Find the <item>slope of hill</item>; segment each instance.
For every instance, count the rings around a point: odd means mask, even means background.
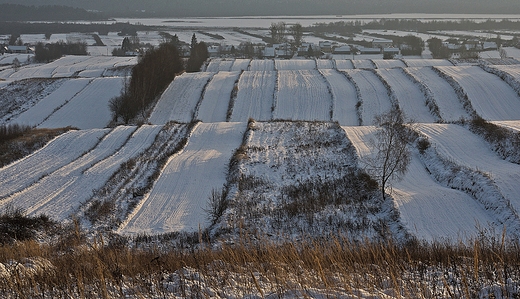
[[[245,223],[268,235],[293,234],[298,230],[323,234],[336,231],[340,227],[377,237],[387,228],[403,241],[413,236],[428,240],[445,237],[451,240],[477,234],[480,225],[493,227],[498,231],[505,225],[512,234],[519,228],[519,166],[502,160],[482,138],[455,123],[470,119],[474,113],[512,130],[518,130],[520,118],[520,99],[515,82],[520,66],[449,66],[446,60],[401,60],[395,61],[361,60],[277,60],[221,59],[209,61],[203,72],[182,74],[175,79],[159,98],[146,125],[103,129],[111,119],[107,101],[119,93],[124,81],[123,75],[102,77],[116,64],[131,65],[131,60],[67,57],[48,64],[26,66],[17,72],[5,70],[0,73],[10,82],[0,86],[1,103],[7,107],[0,116],[4,123],[22,123],[42,127],[76,126],[80,129],[62,135],[34,154],[0,169],[0,206],[24,207],[32,215],[43,213],[62,222],[72,215],[90,219],[83,222],[132,235],[143,233],[195,232],[208,226],[208,214],[204,211],[210,198],[219,194],[225,197],[227,206],[214,221],[213,232],[231,237]],[[373,153],[366,143],[375,130],[371,125],[375,117],[397,103],[407,116],[422,123],[415,130],[432,145],[426,155],[414,149],[409,172],[401,182],[395,182],[388,201],[383,202],[375,196],[361,199],[359,205],[344,199],[358,196],[351,185],[362,172],[362,158]],[[104,224],[92,220],[97,203],[109,202],[114,216]],[[27,88],[27,82],[41,82],[31,76],[50,78],[45,86]],[[246,202],[256,208],[248,212]],[[292,228],[284,232],[282,223]],[[321,223],[318,230],[312,223]],[[83,73],[89,77],[76,78]]]

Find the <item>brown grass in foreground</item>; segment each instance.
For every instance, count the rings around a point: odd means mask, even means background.
[[[402,246],[393,242],[351,242],[346,239],[334,237],[283,244],[274,244],[266,240],[260,242],[222,245],[217,249],[202,247],[195,249],[164,249],[154,246],[144,249],[133,248],[125,245],[114,246],[105,244],[101,237],[86,242],[78,231],[51,245],[28,241],[0,247],[0,263],[6,266],[0,269],[0,298],[118,298],[126,296],[133,298],[207,297],[266,296],[285,297],[290,290],[295,297],[313,297],[317,289],[331,298],[342,294],[350,298],[365,298],[365,294],[379,294],[375,298],[518,298],[520,271],[520,243],[498,238],[484,237],[465,243],[452,244],[447,242],[425,243],[413,242]]]

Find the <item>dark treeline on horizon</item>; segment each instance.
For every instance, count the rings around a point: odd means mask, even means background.
[[[90,12],[84,9],[58,5],[30,6],[16,4],[0,4],[0,20],[5,21],[60,21],[83,20],[100,20],[104,18],[102,14]]]
[[[483,14],[520,14],[520,0],[461,0],[457,1],[449,0],[389,0],[385,1],[377,0],[324,0],[320,1],[306,0],[223,0],[219,1],[207,0],[151,0],[147,1],[137,0],[92,0],[88,1],[78,0],[0,0],[0,4],[7,3],[33,6],[52,5],[62,5],[99,12],[108,17],[183,17],[238,16],[301,15],[339,15],[362,14],[407,13],[443,13],[472,14],[476,13]]]

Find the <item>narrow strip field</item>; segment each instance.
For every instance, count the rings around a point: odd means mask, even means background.
[[[171,157],[151,191],[136,208],[134,212],[121,227],[119,231],[124,234],[138,234],[142,233],[155,234],[177,231],[195,232],[207,225],[207,215],[204,211],[213,190],[220,188],[226,183],[226,176],[230,159],[234,150],[240,146],[246,127],[246,123],[215,123],[211,124],[199,123],[190,137],[187,145],[180,153]]]
[[[214,76],[207,86],[204,93],[203,98],[197,113],[196,118],[204,122],[225,122],[227,118],[227,114],[232,93],[235,83],[238,79],[240,72],[225,72],[221,71]]]
[[[411,67],[406,69],[417,79],[429,88],[433,94],[435,102],[438,106],[440,115],[443,120],[449,122],[458,121],[461,117],[469,120],[470,116],[463,107],[461,102],[451,85],[443,79],[430,67],[421,67],[419,68]]]
[[[353,66],[352,60],[338,59],[339,60],[335,60],[336,69],[339,70],[354,69],[354,64]]]
[[[372,61],[377,66],[375,67],[379,69],[394,68],[402,68],[406,67],[405,63],[403,61],[395,59],[373,59]]]
[[[4,197],[24,189],[36,182],[42,177],[72,162],[94,147],[104,135],[108,133],[109,129],[70,131],[63,134],[54,139],[37,152],[0,169],[0,198]]]
[[[352,60],[352,62],[355,68],[358,69],[372,69],[376,68],[376,67],[372,60],[366,59],[362,59],[358,60]]]
[[[520,119],[520,98],[516,93],[508,84],[498,77],[485,71],[477,66],[460,66],[456,67],[437,67],[437,68],[457,81],[466,93],[473,107],[478,115],[487,120],[516,120]]]
[[[2,202],[2,206],[9,205],[25,209],[28,214],[38,211],[38,209],[47,204],[58,199],[61,192],[74,185],[83,172],[96,163],[108,157],[113,154],[126,143],[131,134],[135,131],[136,127],[117,127],[107,135],[91,150],[77,159],[42,178],[38,182],[23,190],[12,195]],[[63,216],[59,210],[52,210],[50,217]],[[64,206],[67,209],[71,207]],[[58,219],[63,221],[63,218]]]
[[[273,71],[263,72],[265,71],[245,71],[241,76],[238,85],[238,91],[233,108],[231,117],[231,121],[238,122],[244,122],[251,118],[261,121],[271,120],[274,95],[275,91],[277,73]]]
[[[391,102],[386,89],[378,77],[370,71],[366,70],[347,70],[346,72],[353,80],[359,88],[361,97],[362,105],[360,106],[363,125],[369,125],[373,124],[375,116],[386,112],[391,109]]]
[[[407,67],[418,67],[437,66],[453,66],[453,65],[450,61],[442,59],[406,59],[406,58],[402,60],[406,63]]]
[[[331,59],[317,59],[316,62],[317,69],[334,69],[334,61]]]
[[[245,71],[249,70],[249,66],[251,62],[251,59],[235,59],[233,64],[231,68],[231,71]]]
[[[305,120],[310,121],[314,120],[325,121],[331,120],[332,97],[327,84],[317,70],[311,71],[279,71],[278,88],[278,92],[276,95],[276,102],[273,114],[273,119],[294,120]]]
[[[424,95],[417,85],[413,82],[404,74],[402,69],[378,69],[377,71],[390,87],[394,93],[399,103],[401,110],[406,114],[408,118],[413,119],[417,122],[432,123],[436,121],[426,105],[426,100]]]
[[[76,178],[74,182],[58,192],[53,193],[53,199],[36,209],[29,208],[33,214],[44,214],[49,215],[54,219],[61,221],[65,220],[83,203],[88,201],[93,195],[92,191],[103,187],[113,174],[117,171],[121,164],[137,156],[151,146],[157,134],[161,130],[162,126],[153,126],[145,125],[136,130],[131,137],[121,149],[114,154],[99,162],[83,172]]]
[[[415,235],[420,239],[431,241],[446,238],[457,240],[468,237],[475,236],[479,233],[478,224],[485,225],[493,223],[493,219],[476,200],[464,193],[438,184],[430,175],[425,168],[418,155],[413,154],[408,170],[402,181],[393,183],[393,188],[392,196],[400,213],[402,223],[406,226],[409,232]],[[363,165],[363,159],[369,158],[374,153],[370,145],[370,139],[374,138],[375,127],[369,126],[363,127],[343,127],[356,149]]]
[[[70,126],[81,129],[102,128],[106,126],[110,121],[112,117],[108,104],[110,99],[120,94],[124,79],[117,77],[112,77],[108,78],[99,78],[95,79],[66,104],[54,113],[47,119],[38,126],[42,128],[56,128]]]
[[[275,69],[275,65],[274,60],[270,59],[265,59],[259,60],[255,59],[251,61],[250,66],[250,71],[274,71]]]
[[[234,60],[219,59],[212,59],[207,66],[205,71],[208,72],[216,72],[214,73],[221,71],[230,71],[232,66],[234,62]]]
[[[191,122],[198,104],[202,97],[204,89],[214,74],[209,72],[198,72],[194,73],[185,73],[175,78],[174,80],[164,92],[155,107],[148,121],[153,124],[162,125],[170,121],[187,122]]]
[[[79,78],[77,79],[72,79],[65,81],[63,85],[60,88],[41,100],[32,107],[17,117],[14,121],[20,124],[24,124],[32,126],[36,126],[40,124],[57,109],[71,99],[88,85],[91,83],[92,79]]]
[[[275,59],[275,66],[276,70],[280,71],[285,70],[315,70],[317,67],[316,62],[315,60],[303,59],[305,60],[293,59],[287,60]]]
[[[520,172],[520,165],[514,164],[503,160],[498,157],[481,138],[473,134],[469,130],[457,125],[425,124],[418,127],[421,133],[425,134],[430,140],[439,153],[447,159],[461,165],[487,173],[491,178],[498,188],[502,196],[509,200],[516,212],[520,214]]]
[[[345,75],[335,70],[327,70],[329,69],[320,71],[330,85],[333,99],[333,110],[332,120],[337,121],[343,126],[354,126],[359,125],[359,123],[356,106],[357,102],[358,102],[356,89],[352,82],[349,81]]]

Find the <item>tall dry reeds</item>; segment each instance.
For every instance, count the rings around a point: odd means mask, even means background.
[[[112,246],[100,235],[87,242],[77,228],[71,230],[66,240],[45,244],[28,241],[0,247],[0,261],[6,271],[0,270],[0,296],[4,298],[66,298],[120,298],[126,296],[138,298],[178,297],[212,297],[251,296],[266,297],[270,295],[308,297],[315,295],[341,296],[356,298],[371,295],[390,298],[466,298],[491,297],[514,298],[519,295],[520,249],[518,242],[499,237],[483,236],[468,242],[412,242],[402,245],[391,240],[383,242],[354,242],[347,238],[328,236],[318,239],[302,238],[298,241],[279,244],[258,237],[246,236],[237,244],[199,244],[198,248],[166,249],[152,244],[145,248],[124,245]]]

